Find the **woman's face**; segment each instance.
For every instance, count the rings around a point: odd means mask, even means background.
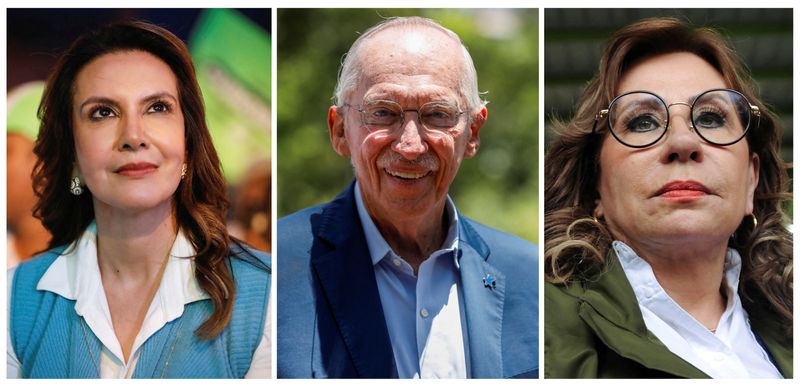
[[[105,208],[126,211],[138,211],[156,208],[168,209],[180,181],[185,152],[184,121],[179,99],[177,79],[168,65],[152,54],[141,51],[122,51],[98,56],[82,68],[75,80],[72,113],[77,165],[81,178],[92,193],[97,210]]]
[[[609,134],[605,136],[600,153],[601,174],[598,188],[600,195],[594,215],[604,218],[615,238],[625,242],[639,252],[653,247],[702,245],[710,242],[725,243],[744,217],[752,213],[754,192],[758,179],[758,156],[750,155],[746,139],[729,146],[716,146],[703,141],[692,129],[690,123],[690,106],[683,104],[669,106],[670,120],[666,135],[654,145],[641,149],[626,147]],[[623,77],[616,94],[639,90],[650,91],[662,97],[667,104],[690,101],[704,91],[715,88],[725,88],[726,84],[721,74],[703,59],[691,53],[670,53],[647,58],[632,66]]]

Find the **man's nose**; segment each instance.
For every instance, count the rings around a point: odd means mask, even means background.
[[[423,129],[418,120],[418,112],[405,112],[404,120],[400,128],[400,136],[393,147],[395,151],[407,159],[412,160],[423,154],[428,150],[427,145],[420,133]]]

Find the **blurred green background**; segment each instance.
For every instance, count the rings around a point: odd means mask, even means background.
[[[536,9],[469,10],[443,9],[279,9],[278,13],[277,46],[277,119],[278,217],[283,216],[303,208],[328,202],[341,192],[354,176],[348,159],[338,156],[331,147],[328,137],[326,118],[342,57],[359,34],[384,18],[398,16],[423,16],[437,21],[459,35],[471,54],[477,68],[479,88],[488,102],[488,120],[481,130],[481,147],[476,157],[464,161],[450,193],[462,214],[490,226],[515,234],[533,242],[538,242],[538,16]]]

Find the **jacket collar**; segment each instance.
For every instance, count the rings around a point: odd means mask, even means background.
[[[328,376],[348,378],[385,378],[395,376],[396,372],[392,350],[379,295],[373,267],[360,221],[358,217],[354,196],[354,182],[345,191],[325,207],[314,235],[324,241],[312,250],[311,264],[314,272],[320,284],[320,290],[333,318],[356,373],[332,373],[332,371],[347,371],[342,368],[327,368]]]
[[[469,350],[469,365],[472,378],[504,378],[502,351],[502,327],[506,285],[505,275],[488,261],[490,251],[487,245],[465,218],[460,223],[461,247],[458,251],[460,282],[463,295],[467,335]]]
[[[312,253],[311,263],[326,301],[357,374],[331,374],[329,369],[328,376],[382,378],[396,376],[393,354],[370,255],[355,201],[354,181],[343,193],[326,206],[314,234],[325,241],[325,245]],[[475,378],[501,378],[503,374],[501,347],[503,310],[506,284],[504,275],[487,261],[490,254],[488,246],[466,219],[461,216],[459,223],[459,247],[456,252],[460,268],[461,289],[463,294],[471,376]],[[494,280],[495,286],[483,284],[486,277]]]
[[[607,346],[622,356],[640,363],[646,367],[689,378],[709,378],[706,374],[671,352],[652,334],[647,330],[633,290],[614,251],[609,249],[605,271],[599,275],[597,280],[586,285],[584,289],[572,294],[579,297],[579,315]],[[759,338],[783,376],[790,379],[793,375],[792,366],[792,342],[782,334],[782,328],[772,312],[760,305],[767,301],[748,301],[746,297],[742,297],[743,305],[748,314],[753,330]],[[577,291],[570,286],[571,293]]]
[[[579,315],[605,345],[621,356],[639,363],[646,367],[687,378],[709,378],[706,374],[673,353],[652,334],[648,332],[632,288],[627,280],[615,253],[611,250],[608,255],[604,273],[597,276],[597,280],[588,283],[581,293],[576,294],[579,298]]]

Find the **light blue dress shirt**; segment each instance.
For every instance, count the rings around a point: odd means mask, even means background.
[[[458,215],[451,199],[447,197],[445,211],[450,224],[445,240],[440,249],[434,252],[420,265],[418,275],[414,275],[412,267],[392,250],[377,228],[364,205],[358,183],[355,192],[356,204],[375,271],[377,284],[399,378],[465,378],[469,372],[466,353],[468,349],[464,325],[463,296],[460,289],[459,268],[457,254],[459,239]]]

